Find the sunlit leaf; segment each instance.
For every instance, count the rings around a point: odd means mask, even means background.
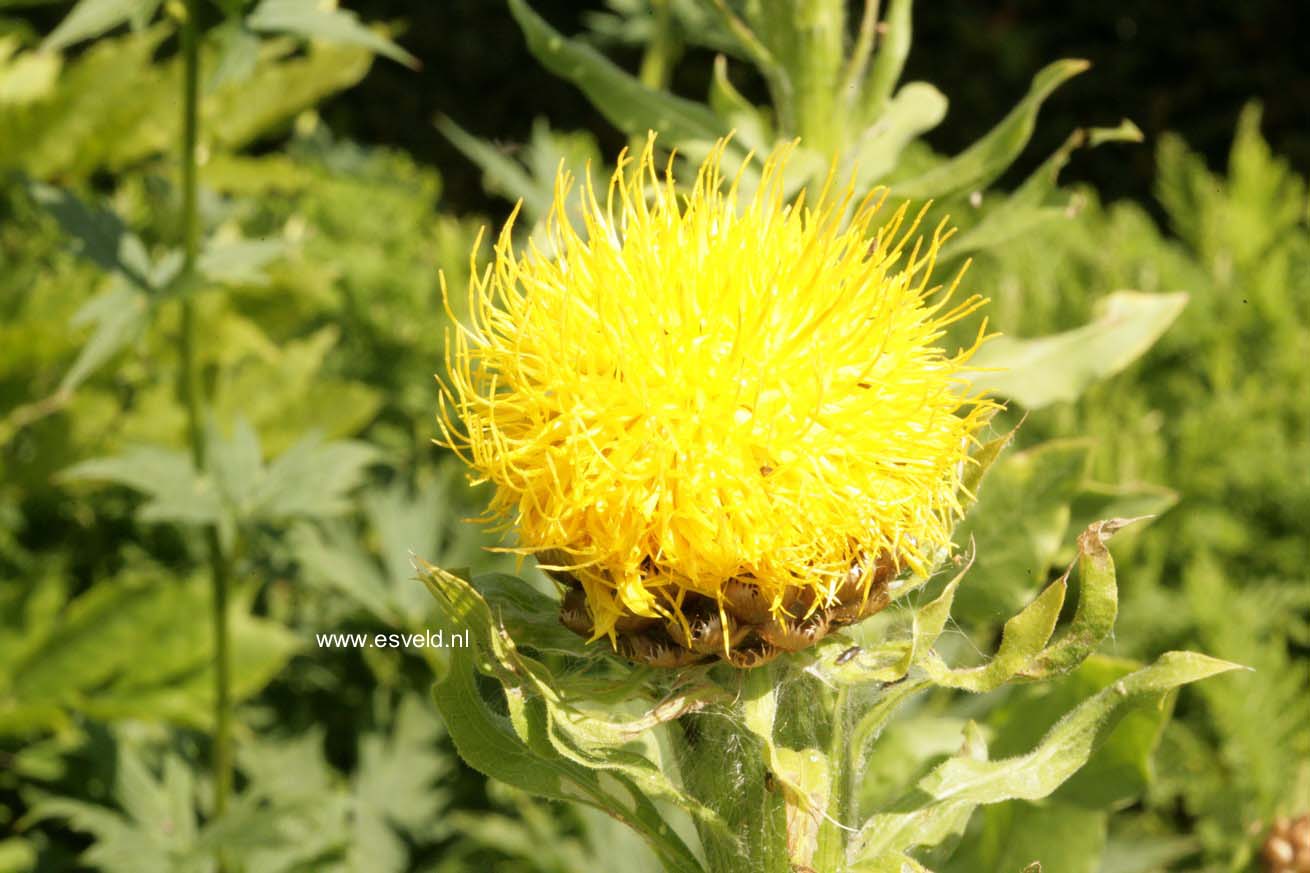
[[[244,19],[245,26],[259,32],[288,33],[303,37],[360,46],[413,68],[420,66],[417,59],[390,40],[362,24],[354,13],[320,3],[316,0],[260,0],[259,4]]]
[[[977,806],[1018,798],[1034,800],[1047,796],[1082,766],[1118,721],[1121,706],[1139,699],[1156,697],[1181,685],[1235,669],[1237,665],[1192,653],[1169,652],[1151,665],[1125,677],[1080,705],[1057,723],[1030,753],[993,761],[979,761],[969,756],[950,758],[919,781],[911,811],[878,813],[862,827],[852,849],[852,862],[881,857],[888,852],[935,844],[960,826]]]
[[[97,36],[121,24],[131,21],[139,25],[148,19],[159,5],[160,0],[80,0],[43,43],[44,50],[58,51],[80,41]]]
[[[1093,321],[1082,327],[1050,336],[1030,339],[999,337],[984,345],[970,362],[978,368],[996,368],[991,372],[978,372],[973,378],[974,386],[1014,400],[1033,410],[1060,401],[1074,401],[1089,385],[1123,370],[1148,350],[1180,314],[1188,299],[1187,293],[1149,294],[1120,290],[1099,301]]]

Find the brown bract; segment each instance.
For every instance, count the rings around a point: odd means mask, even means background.
[[[1295,819],[1281,818],[1276,819],[1263,845],[1261,854],[1267,873],[1310,873],[1310,812]]]
[[[782,653],[808,649],[839,628],[861,621],[885,608],[891,600],[889,584],[899,572],[894,561],[886,559],[851,567],[846,580],[828,603],[817,603],[814,588],[797,586],[785,592],[780,615],[776,614],[772,604],[748,577],[735,578],[722,585],[720,600],[694,593],[686,593],[679,610],[662,619],[628,615],[619,618],[614,627],[614,649],[628,660],[655,667],[678,668],[720,659],[743,670],[766,664]],[[594,638],[595,625],[581,583],[564,570],[546,571],[564,587],[560,613],[561,624],[585,638]]]

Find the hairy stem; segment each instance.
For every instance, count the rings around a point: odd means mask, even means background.
[[[188,435],[193,462],[197,470],[203,470],[207,461],[203,420],[203,389],[196,361],[194,293],[198,283],[197,266],[200,236],[198,206],[199,72],[199,0],[186,0],[185,17],[181,31],[181,46],[184,64],[181,172],[182,229],[183,249],[180,352],[182,364],[181,395],[186,410]],[[216,816],[225,813],[232,783],[230,665],[227,614],[229,568],[217,526],[206,527],[205,537],[212,581],[212,629],[214,644],[214,660],[213,811]]]

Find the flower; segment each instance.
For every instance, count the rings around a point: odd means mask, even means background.
[[[472,271],[467,324],[452,318],[439,415],[442,440],[472,468],[471,480],[496,487],[484,520],[518,533],[514,552],[533,555],[566,586],[561,617],[568,626],[637,660],[669,667],[718,655],[744,667],[765,661],[780,649],[798,649],[886,605],[889,582],[904,569],[926,574],[942,555],[961,510],[957,495],[971,444],[995,404],[967,393],[966,361],[985,336],[952,355],[939,347],[945,329],[986,302],[976,295],[950,305],[960,276],[945,289],[929,285],[937,252],[949,234],[943,221],[927,240],[916,235],[924,213],[900,206],[878,225],[885,190],[859,200],[831,174],[817,199],[784,200],[782,175],[791,147],[782,146],[764,161],[753,195],[743,195],[744,170],[728,181],[721,170],[727,140],[716,143],[687,194],[677,188],[672,165],[657,171],[652,134],[638,158],[621,153],[602,205],[590,181],[581,187],[581,232],[566,215],[572,181],[561,171],[545,230],[549,256],[533,242],[517,253],[511,241],[513,214],[498,236],[491,265]]]

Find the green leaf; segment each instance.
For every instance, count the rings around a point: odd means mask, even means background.
[[[75,329],[94,324],[94,330],[59,384],[58,393],[63,394],[71,393],[99,368],[138,337],[148,322],[149,302],[147,296],[124,281],[117,284],[89,301],[76,312],[70,324]]]
[[[344,595],[357,606],[386,624],[410,627],[381,571],[361,544],[355,531],[344,525],[319,525],[300,523],[291,529],[288,541],[299,567],[301,578],[309,584],[335,595]]]
[[[1049,65],[1035,76],[1027,94],[1003,120],[984,136],[963,152],[919,176],[892,184],[892,193],[899,198],[921,199],[936,198],[963,191],[982,190],[1011,164],[1029,140],[1041,105],[1058,86],[1088,68],[1088,62],[1081,60],[1062,60]]]
[[[534,232],[531,243],[540,247],[547,257],[554,249],[555,241],[543,231],[542,224],[553,208],[557,177],[562,171],[577,185],[590,178],[594,183],[596,170],[604,164],[593,135],[586,132],[567,133],[551,129],[544,119],[534,119],[530,140],[511,158],[499,148],[468,133],[448,118],[438,117],[436,126],[463,154],[484,170],[484,187],[514,203],[521,201],[524,214]],[[570,222],[580,222],[582,206],[580,198],[572,197],[565,203],[565,215]]]
[[[119,25],[129,21],[144,23],[158,6],[161,0],[81,0],[41,44],[44,51],[58,51],[83,40],[97,36]]]
[[[923,133],[936,127],[945,117],[948,104],[947,99],[932,85],[922,82],[909,82],[898,91],[893,99],[885,105],[877,120],[857,137],[847,159],[854,168],[858,187],[864,188],[882,179],[894,169],[905,147]]]
[[[253,31],[291,34],[302,37],[362,47],[415,69],[420,66],[417,59],[390,40],[363,25],[354,13],[322,4],[315,0],[262,0],[243,22]]]
[[[218,56],[208,77],[205,90],[211,92],[226,85],[243,82],[254,72],[259,60],[260,40],[238,20],[230,20],[212,30],[212,37],[217,44]]]
[[[1107,843],[1103,856],[1102,871],[1117,873],[1156,873],[1160,870],[1169,869],[1179,862],[1201,849],[1201,840],[1195,836],[1160,836],[1132,833],[1121,835],[1112,833]]]
[[[924,667],[935,684],[981,693],[994,690],[1031,665],[1046,645],[1055,629],[1067,590],[1067,582],[1062,578],[1053,583],[1019,613],[1005,623],[1000,644],[996,653],[986,664],[973,668],[949,669],[937,658],[929,659]]]
[[[1057,790],[1053,799],[1090,810],[1125,807],[1144,795],[1153,778],[1152,757],[1172,711],[1172,695],[1162,705],[1147,703],[1127,708],[1123,716],[1089,760],[1088,764]],[[1016,687],[988,717],[988,724],[995,732],[992,747],[997,756],[1016,754],[1033,746],[1068,710],[1142,666],[1137,662],[1094,654],[1072,671],[1049,682]]]
[[[352,787],[354,815],[348,856],[356,870],[409,870],[409,852],[396,827],[420,838],[442,813],[447,799],[439,781],[450,776],[451,762],[437,752],[436,743],[443,731],[435,713],[417,697],[405,697],[397,709],[390,734],[367,734],[360,740],[359,761]]]
[[[493,711],[481,694],[474,677],[477,670],[496,674],[494,647],[506,645],[495,628],[486,602],[467,582],[437,568],[423,566],[420,573],[452,630],[463,629],[474,635],[477,646],[448,648],[449,662],[434,687],[434,697],[454,744],[466,762],[476,770],[541,797],[585,802],[614,816],[643,835],[669,871],[676,873],[699,873],[702,868],[690,850],[667,824],[659,811],[624,773],[592,770],[559,753],[551,741],[546,707],[538,697],[525,698],[521,689],[507,686],[506,694],[513,721]]]
[[[774,144],[775,134],[772,121],[767,112],[755,106],[736,89],[729,76],[727,58],[720,53],[715,59],[708,97],[709,106],[728,128],[732,130],[746,148],[762,153],[767,151]]]
[[[208,726],[212,718],[213,674],[209,587],[200,579],[179,580],[149,564],[102,581],[72,602],[6,668],[8,687],[0,687],[0,732],[63,724],[69,710],[105,719],[134,718],[166,721],[197,727]],[[233,602],[229,619],[232,637],[233,694],[238,701],[259,692],[301,645],[300,639],[278,623],[252,616],[246,603]]]
[[[65,481],[105,481],[129,487],[144,494],[148,499],[139,512],[144,521],[163,521],[198,524],[216,523],[224,516],[220,494],[210,481],[197,475],[188,453],[179,450],[143,446],[131,448],[118,456],[86,460],[62,472],[60,478]]]
[[[970,364],[993,372],[978,372],[972,376],[974,387],[1012,399],[1031,409],[1078,398],[1087,387],[1126,368],[1149,349],[1181,313],[1189,296],[1185,293],[1148,294],[1131,291],[1118,291],[1098,302],[1095,319],[1083,327],[1049,336],[1032,339],[996,338],[983,345]]]
[[[657,131],[669,145],[692,141],[714,141],[728,132],[711,110],[701,104],[648,87],[584,43],[566,38],[554,29],[523,0],[509,0],[510,9],[524,34],[531,52],[551,72],[572,82],[580,88],[608,120],[625,133],[642,137],[649,131]]]
[[[497,620],[510,634],[517,645],[543,652],[584,656],[594,653],[578,635],[564,628],[558,620],[559,602],[547,597],[519,578],[508,574],[495,573],[476,576],[472,584],[488,603]]]
[[[72,241],[77,254],[107,271],[118,273],[141,290],[150,290],[155,284],[152,280],[153,268],[143,242],[129,230],[120,217],[112,211],[90,206],[68,191],[38,183],[29,183],[28,190],[35,201],[49,212]]]
[[[221,319],[215,329],[229,329],[236,335],[222,344],[222,352],[230,352],[240,343],[249,342],[248,350],[236,357],[237,364],[216,387],[212,405],[214,417],[222,423],[247,418],[260,434],[266,455],[279,455],[300,441],[311,431],[333,439],[355,434],[373,419],[384,401],[380,390],[363,382],[336,378],[328,372],[330,356],[340,353],[338,345],[339,331],[333,327],[323,327],[306,337],[275,344],[251,321],[233,316]]]
[[[1123,705],[1157,697],[1181,685],[1233,670],[1237,665],[1193,653],[1168,652],[1151,665],[1126,676],[1077,707],[1051,729],[1036,748],[1024,755],[992,761],[980,761],[970,756],[950,758],[930,772],[895,810],[873,816],[860,830],[853,844],[850,860],[854,864],[918,846],[932,846],[959,828],[977,806],[1015,799],[1035,800],[1048,796],[1082,766],[1117,723]]]
[[[435,123],[440,132],[466,157],[481,168],[484,174],[484,185],[489,189],[505,195],[512,201],[522,199],[525,212],[533,219],[544,216],[550,211],[553,200],[553,192],[545,180],[534,179],[521,164],[509,157],[490,143],[470,134],[451,119],[443,115],[438,117]]]
[[[363,482],[365,469],[378,461],[378,451],[374,446],[360,442],[339,440],[325,443],[316,435],[311,434],[273,460],[250,495],[250,517],[271,520],[283,520],[294,516],[323,517],[340,514],[349,510],[348,494]]]
[[[201,664],[193,669],[165,674],[161,669],[146,667],[147,676],[136,676],[137,669],[122,674],[112,684],[81,701],[77,706],[93,717],[109,720],[146,717],[202,729],[212,729],[214,678],[209,629],[208,603],[202,586],[194,585],[199,594],[191,615],[176,631],[169,630],[170,638],[186,632],[190,638],[189,653],[201,657]],[[302,640],[279,623],[251,615],[245,607],[234,606],[229,615],[231,642],[232,699],[238,702],[253,697],[264,689],[303,645]],[[133,649],[144,659],[159,649],[149,639],[142,639]]]
[[[983,810],[981,827],[971,833],[952,855],[956,862],[945,866],[941,873],[973,873],[979,869],[1018,873],[1039,862],[1042,869],[1062,873],[1099,873],[1107,836],[1108,813],[1101,809],[1086,809],[1054,802],[1036,805],[1023,801],[1014,801],[987,807]]]
[[[927,604],[910,612],[910,635],[908,639],[887,638],[881,645],[849,647],[849,640],[833,639],[814,648],[814,663],[805,670],[828,685],[849,686],[899,682],[907,676],[912,668],[928,657],[937,639],[945,628],[958,587],[972,566],[971,558],[961,561],[961,570],[945,584],[940,594]]]
[[[1048,221],[1062,218],[1071,219],[1077,215],[1071,204],[1050,204],[1050,198],[1057,192],[1058,174],[1067,163],[1073,151],[1086,144],[1091,147],[1108,142],[1141,142],[1142,132],[1127,119],[1117,127],[1074,131],[1065,143],[1000,204],[990,209],[979,223],[950,239],[942,247],[940,255],[943,259],[954,258],[972,252],[994,247],[1028,233]]]
[[[197,268],[205,277],[216,283],[258,285],[268,283],[268,278],[263,268],[284,255],[287,248],[284,240],[274,238],[255,240],[209,240],[198,258]]]
[[[30,841],[21,837],[11,837],[0,840],[0,873],[28,873],[36,868],[37,860],[37,853],[36,846]]]
[[[1118,531],[1138,519],[1110,519],[1094,523],[1077,537],[1078,556],[1076,563],[1079,573],[1079,602],[1070,626],[1057,643],[1049,647],[1033,662],[1024,669],[1024,675],[1030,678],[1045,678],[1067,672],[1087,658],[1112,633],[1118,609],[1118,598],[1114,564],[1105,543]],[[1062,578],[1066,580],[1073,569],[1071,565]]]
[[[1110,518],[1132,518],[1147,521],[1166,512],[1178,503],[1180,495],[1176,491],[1157,484],[1130,482],[1119,484],[1110,484],[1084,481],[1071,506],[1070,528],[1075,529],[1085,529],[1096,520]]]
[[[980,487],[987,473],[1013,441],[1021,424],[1004,435],[988,440],[971,453],[960,482],[959,497],[962,509],[967,512],[977,501]]]
[[[52,797],[37,801],[30,814],[30,820],[64,818],[73,829],[91,833],[96,839],[81,857],[82,862],[106,873],[202,873],[210,868],[212,856],[195,852],[198,831],[196,819],[194,778],[180,758],[171,753],[164,754],[161,774],[156,776],[133,743],[120,736],[118,741],[114,798],[125,814],[70,798]]]
[[[27,106],[49,98],[62,68],[62,57],[55,53],[40,51],[29,51],[13,54],[24,43],[15,32],[0,38],[0,107],[12,107]]]
[[[862,859],[847,867],[850,873],[934,873],[911,856],[900,853],[887,853],[874,858]]]
[[[259,486],[262,474],[263,460],[258,434],[246,419],[240,417],[236,422],[230,439],[225,437],[212,421],[206,431],[207,461],[215,483],[225,503],[236,508],[237,515],[249,515],[251,508],[250,503],[253,495]]]
[[[981,483],[973,486],[978,500],[956,530],[955,541],[962,545],[975,542],[977,553],[969,584],[962,588],[953,611],[956,619],[967,624],[993,625],[1001,617],[1013,615],[1048,578],[1069,528],[1070,506],[1086,475],[1091,443],[1080,440],[1053,440],[993,461]],[[991,443],[987,452],[1000,452],[1005,442]]]

